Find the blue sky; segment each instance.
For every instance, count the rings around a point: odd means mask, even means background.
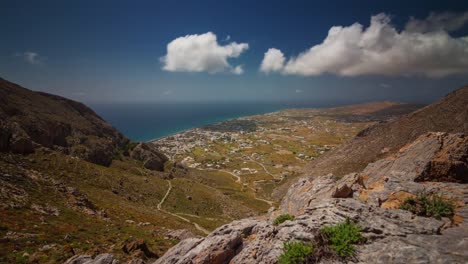
[[[0,30],[2,37],[0,44],[0,76],[29,88],[58,94],[85,102],[222,101],[351,101],[391,100],[429,102],[468,82],[468,47],[458,39],[468,35],[468,24],[461,18],[468,9],[468,4],[463,1],[352,1],[240,1],[1,1],[0,6]],[[353,60],[370,60],[362,54],[349,58],[336,53],[339,60],[330,65],[336,58],[330,58],[330,48],[326,47],[302,57],[311,47],[322,44],[332,26],[348,28],[358,21],[366,31],[373,16],[384,12],[390,20],[389,27],[396,29],[400,38],[411,16],[418,20],[419,30],[428,36],[427,41],[433,42],[431,32],[427,33],[420,26],[425,25],[433,30],[434,24],[426,23],[431,12],[436,15],[451,12],[450,20],[463,21],[455,26],[438,29],[450,35],[446,50],[451,50],[450,42],[460,49],[448,54],[441,52],[445,46],[435,48],[415,57],[410,64],[389,68],[382,63],[370,62],[353,67]],[[186,62],[174,57],[181,54],[168,54],[167,45],[176,39],[189,35],[200,37],[209,32],[217,37],[216,44],[224,53],[225,47],[233,43],[249,45],[235,55],[225,58],[229,66],[220,66],[211,60],[220,54],[210,54],[212,49],[208,49],[208,59],[192,66],[194,60]],[[273,70],[260,71],[265,54],[271,48],[276,48],[284,57],[284,63]],[[171,70],[164,70],[164,55],[173,62]],[[452,72],[439,74],[442,70],[437,67],[454,69]],[[242,66],[242,74],[233,74],[236,66]],[[411,49],[402,52],[411,56],[417,52]],[[316,64],[326,54],[325,64]],[[354,53],[346,47],[346,54]],[[382,60],[393,56],[390,52]],[[192,55],[197,56],[202,52],[196,51]],[[460,59],[455,64],[451,58]]]

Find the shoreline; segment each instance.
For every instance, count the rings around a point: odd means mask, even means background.
[[[183,132],[192,129],[233,119],[258,115],[264,115],[270,113],[287,110],[298,109],[313,109],[334,108],[353,104],[343,104],[336,102],[332,103],[288,104],[229,104],[225,105],[219,104],[219,107],[204,107],[198,108],[190,104],[172,105],[149,105],[145,106],[128,104],[124,107],[113,105],[102,106],[98,105],[93,105],[93,110],[133,141],[138,142],[153,142],[175,134]]]
[[[295,108],[283,108],[285,109],[280,109],[275,111],[258,114],[251,115],[241,116],[225,119],[221,121],[210,123],[205,124],[205,125],[193,127],[186,129],[180,130],[180,131],[169,134],[168,135],[157,138],[156,138],[143,142],[150,143],[167,138],[168,137],[176,135],[181,133],[188,132],[195,129],[199,129],[203,127],[204,126],[217,124],[228,121],[235,120],[242,118],[245,118],[254,116],[259,115],[263,115],[270,114],[286,110],[293,109],[297,109]],[[309,108],[312,109],[314,108]]]

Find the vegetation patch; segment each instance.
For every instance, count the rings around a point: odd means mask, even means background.
[[[257,125],[255,121],[251,120],[231,119],[233,120],[229,120],[218,123],[212,124],[207,125],[202,127],[203,129],[212,131],[225,132],[238,132],[242,131],[249,132],[253,132],[257,130]]]
[[[290,220],[290,221],[294,220],[294,216],[292,216],[289,214],[283,214],[279,216],[273,221],[274,226],[275,225],[278,225],[288,220]]]
[[[423,192],[418,194],[416,195],[418,196],[405,199],[403,203],[400,205],[400,209],[406,210],[411,212],[419,216],[429,217],[433,217],[437,219],[441,219],[443,217],[452,217],[454,214],[455,206],[452,201],[446,200],[440,196],[435,194],[430,194]]]
[[[300,241],[291,241],[289,242],[285,242],[284,245],[283,252],[280,256],[278,260],[278,264],[295,264],[302,263],[306,262],[307,258],[313,253],[313,246]]]
[[[365,241],[365,239],[361,234],[361,228],[354,222],[348,219],[343,223],[332,226],[324,227],[321,230],[322,233],[326,242],[333,251],[335,251],[338,256],[343,257],[347,257],[351,256],[355,254],[354,246],[352,245]]]
[[[344,222],[333,226],[329,226],[313,231],[314,235],[314,241],[307,243],[299,241],[290,241],[284,243],[283,252],[278,259],[278,263],[282,264],[305,263],[317,263],[324,259],[334,263],[343,261],[355,254],[354,244],[364,243],[365,239],[361,234],[361,229],[358,224],[348,219]]]

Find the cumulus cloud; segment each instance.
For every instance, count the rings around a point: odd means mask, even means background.
[[[242,65],[239,65],[237,66],[232,69],[232,73],[239,75],[243,73],[244,71]]]
[[[38,54],[39,53],[28,51],[24,52],[15,54],[15,56],[20,57],[25,61],[33,65],[42,64],[43,57]]]
[[[266,73],[277,71],[279,71],[283,68],[285,59],[284,54],[279,50],[275,48],[271,48],[266,52],[265,52],[263,61],[262,62],[260,68],[260,70]]]
[[[459,14],[448,12],[442,13],[431,13],[425,20],[421,20],[411,17],[409,21],[406,25],[405,30],[411,32],[430,32],[440,30],[450,31],[454,31],[459,29],[463,27],[468,21],[468,12],[466,12]]]
[[[390,24],[390,17],[382,13],[371,17],[370,27],[364,28],[359,22],[346,27],[336,25],[329,30],[328,35],[322,43],[314,46],[297,56],[286,61],[282,52],[276,49],[271,49],[266,52],[259,70],[267,73],[274,71],[289,74],[308,76],[313,76],[328,73],[344,76],[353,76],[375,74],[391,76],[401,76],[420,75],[432,77],[441,77],[453,74],[468,72],[468,36],[457,38],[450,36],[448,32],[461,27],[466,21],[463,14],[457,16],[451,15],[442,26],[435,27],[431,21],[441,20],[437,14],[432,14],[425,20],[410,20],[404,30],[399,31]]]
[[[161,58],[163,64],[163,70],[170,71],[193,72],[202,72],[215,73],[227,71],[237,74],[243,73],[242,66],[231,66],[228,61],[229,58],[237,58],[250,47],[247,43],[240,43],[232,42],[226,45],[219,45],[215,34],[210,32],[203,34],[187,35],[187,36],[176,38],[167,45],[167,54]]]

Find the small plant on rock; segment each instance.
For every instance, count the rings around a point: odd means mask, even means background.
[[[419,216],[432,217],[439,219],[443,217],[453,217],[455,208],[453,202],[446,200],[439,196],[434,194],[429,194],[425,192],[421,192],[415,198],[411,197],[404,200],[404,202],[400,205],[400,209],[406,210],[411,212]]]
[[[311,255],[313,252],[313,247],[310,245],[303,243],[305,242],[289,241],[291,242],[286,242],[285,241],[282,256],[281,254],[278,260],[278,264],[295,264],[304,263],[310,254]]]
[[[288,220],[290,220],[290,221],[294,220],[294,216],[292,216],[289,214],[283,214],[279,216],[273,221],[274,226],[275,225],[278,225]]]
[[[348,219],[343,223],[334,226],[322,227],[321,231],[330,247],[334,251],[341,257],[348,257],[354,255],[355,251],[353,245],[364,241],[365,239],[361,234],[361,228],[355,223]]]

